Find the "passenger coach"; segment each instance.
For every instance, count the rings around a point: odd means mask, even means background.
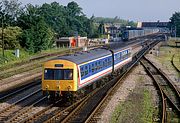
[[[62,56],[44,63],[42,81],[42,88],[43,92],[47,92],[51,95],[52,94],[58,93],[62,95],[66,92],[75,92],[84,87],[91,84],[97,80],[110,73],[128,62],[130,62],[132,58],[131,55],[131,47],[124,47],[126,48],[112,49],[114,50],[104,49],[96,49],[88,51],[79,52],[74,54]]]

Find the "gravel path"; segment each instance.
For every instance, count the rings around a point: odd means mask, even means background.
[[[111,116],[113,112],[118,104],[124,102],[127,98],[130,93],[134,90],[138,82],[138,80],[137,82],[139,76],[137,76],[142,74],[142,69],[144,69],[140,66],[137,66],[132,72],[124,81],[123,79],[123,83],[111,99],[110,101],[104,110],[101,116],[101,121],[100,119],[99,123],[109,123],[111,118]]]

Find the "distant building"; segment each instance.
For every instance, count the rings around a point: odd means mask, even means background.
[[[87,37],[82,37],[78,36],[77,38],[73,37],[62,37],[56,40],[56,46],[59,47],[82,47],[87,45]]]
[[[106,24],[105,29],[105,33],[110,35],[110,37],[116,38],[118,36],[119,32],[119,28],[116,26],[113,25],[109,26],[111,25],[107,26]]]
[[[158,21],[156,22],[138,22],[137,27],[138,28],[145,28],[156,27],[163,28],[167,28],[169,24],[169,22],[162,22]]]
[[[162,22],[158,21],[156,22],[138,22],[137,27],[138,28],[158,28],[160,32],[165,33],[170,33],[170,31],[168,27],[169,26],[169,22]]]

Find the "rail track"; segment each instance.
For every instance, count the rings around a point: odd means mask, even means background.
[[[23,109],[23,107],[27,106],[32,103],[38,99],[42,97],[41,89],[40,89],[38,90],[37,90],[34,92],[25,96],[26,97],[21,98],[15,102],[7,103],[5,103],[1,104],[0,117],[0,122],[2,122],[6,121],[13,116],[18,112]]]
[[[21,86],[16,88],[15,86],[13,89],[3,92],[1,92],[0,97],[1,102],[9,98],[17,95],[28,89],[33,87],[37,85],[40,85],[41,81],[42,80],[39,80],[35,81],[31,83],[24,85]]]
[[[46,97],[42,97],[38,99],[34,102],[34,103],[29,106],[26,107],[21,110],[5,122],[7,123],[11,123],[14,122],[18,123],[16,122],[21,123],[19,122],[24,122],[24,119],[28,117],[28,116],[33,114],[34,113],[39,111],[40,110],[36,107],[45,106],[49,105],[44,101],[48,98]]]
[[[24,99],[25,97],[21,99],[15,103],[5,108],[1,111],[0,112],[0,122],[6,121],[11,122],[52,122],[63,122],[78,121],[86,122],[87,119],[94,119],[95,115],[91,115],[92,113],[97,111],[98,110],[94,111],[97,105],[101,104],[103,99],[105,100],[105,98],[110,91],[108,92],[109,89],[116,83],[119,78],[118,76],[114,81],[115,82],[110,82],[105,86],[95,93],[90,96],[88,96],[77,102],[69,107],[65,106],[59,106],[58,107],[59,103],[58,101],[53,104],[45,104],[42,109],[41,109],[37,111],[36,112],[34,107],[42,106],[42,101],[47,97],[44,97],[40,94],[38,98],[42,97],[42,98],[39,100],[30,104],[19,104],[28,98]],[[156,43],[154,43],[150,46],[144,47],[141,52],[140,52],[135,56],[133,61],[125,67],[129,66],[133,66],[151,47],[158,43],[157,41]],[[24,108],[22,108],[26,106],[24,105],[28,105],[28,107]],[[31,99],[35,100],[35,96]],[[89,114],[92,118],[88,118]],[[16,115],[12,115],[13,112]],[[84,113],[83,115],[81,114]]]
[[[93,103],[91,100],[94,100],[95,102],[96,103],[100,101],[101,100],[100,96],[104,96],[106,93],[108,89],[107,84],[106,87],[104,87],[100,89],[95,90],[87,96],[83,98],[84,99],[78,101],[72,105],[68,107],[60,105],[62,106],[59,106],[58,104],[59,102],[60,101],[55,102],[55,103],[48,106],[42,110],[28,117],[28,116],[22,121],[24,122],[68,122],[68,119],[75,113],[81,109],[79,108],[87,109],[85,108],[84,108],[87,103],[92,105]],[[114,79],[112,84],[112,82],[108,82],[110,83],[109,88],[111,87],[114,82],[115,84],[115,80]],[[92,109],[90,110],[88,108],[90,114],[90,111],[91,113]],[[102,91],[97,91],[99,90],[104,90]],[[117,76],[116,80],[118,78]],[[96,105],[97,104],[93,105],[96,106]],[[56,105],[58,105],[57,108]],[[91,106],[91,107],[92,108],[93,106]],[[79,120],[78,122],[80,122]]]
[[[158,43],[159,42],[155,43],[152,43],[150,47],[146,48],[137,54],[136,55],[135,57],[137,58],[133,60],[135,61],[131,63],[133,64],[128,65],[130,66],[125,72],[119,79],[116,79],[119,81],[115,82],[114,86],[111,86],[113,87],[109,89],[106,95],[100,102],[93,111],[84,122],[87,123],[91,123],[92,121],[92,123],[96,122],[101,118],[99,117],[101,113],[102,113],[104,108],[111,98],[112,96],[121,85],[123,79],[129,74],[130,74],[130,70],[134,68],[132,67],[139,61],[141,57],[143,57],[146,53],[147,52]]]
[[[61,115],[56,115],[48,120],[47,119],[46,123],[55,122],[59,122],[63,123],[70,122],[97,122],[98,118],[97,114],[99,114],[102,110],[102,104],[104,104],[107,98],[112,95],[112,93],[116,87],[118,87],[119,84],[121,84],[121,81],[124,76],[125,76],[147,51],[156,44],[159,42],[155,43],[152,43],[151,47],[145,47],[138,55],[137,53],[133,62],[126,66],[130,66],[129,67],[125,72],[122,77],[118,76],[114,79],[109,82],[104,86],[98,90],[98,91],[87,98],[77,107],[70,113],[64,118],[58,118],[64,113],[61,113],[63,112],[57,113]]]
[[[166,74],[154,65],[151,61],[144,57],[143,58],[141,61],[142,66],[143,65],[147,72],[153,80],[155,84],[155,85],[159,91],[160,95],[161,95],[160,99],[161,101],[160,110],[161,122],[163,123],[170,122],[173,118],[178,119],[178,116],[180,116],[180,94],[177,87],[174,85],[172,81],[168,78]]]

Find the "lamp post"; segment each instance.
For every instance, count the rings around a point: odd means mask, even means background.
[[[176,36],[177,38],[176,33],[176,25],[175,28],[175,42],[176,40]]]
[[[1,17],[2,21],[1,23],[2,25],[2,50],[3,58],[5,56],[4,53],[4,17],[3,13],[1,14],[2,18]]]

